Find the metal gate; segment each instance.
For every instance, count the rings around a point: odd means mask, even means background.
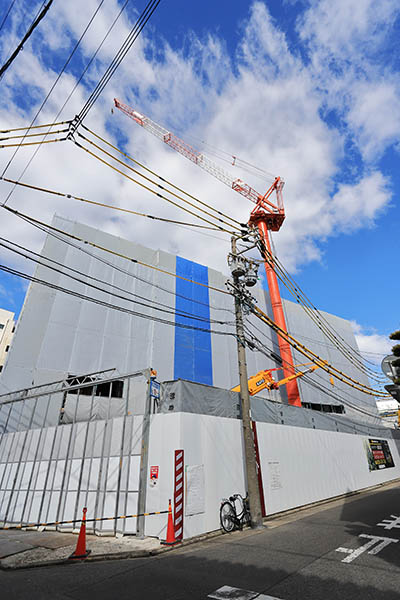
[[[147,370],[121,376],[114,369],[82,376],[72,375],[61,381],[0,396],[0,467],[0,524],[27,524],[80,519],[84,505],[88,508],[87,518],[108,517],[138,513],[139,495],[145,495],[145,486],[140,486],[140,474],[147,466],[147,457],[143,455],[142,437],[148,434],[151,371]],[[134,518],[87,524],[94,533],[143,533],[141,524]],[[59,526],[64,532],[67,526]]]

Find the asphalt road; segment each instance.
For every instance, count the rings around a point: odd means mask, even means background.
[[[12,600],[28,598],[34,600],[63,599],[128,600],[204,600],[208,597],[218,597],[217,591],[226,586],[231,596],[224,596],[222,590],[219,597],[233,597],[242,599],[317,600],[400,600],[400,485],[350,499],[273,522],[269,528],[261,531],[246,531],[225,535],[150,558],[67,565],[0,573],[1,598]],[[253,592],[247,594],[229,588]]]

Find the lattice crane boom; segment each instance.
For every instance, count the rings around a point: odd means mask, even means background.
[[[232,189],[252,201],[256,206],[253,212],[257,212],[262,208],[266,213],[269,223],[269,229],[275,231],[279,230],[285,217],[283,205],[282,192],[284,182],[280,177],[276,177],[275,180],[265,194],[261,194],[249,185],[240,179],[236,178],[206,156],[198,151],[168,130],[132,108],[117,99],[114,99],[115,106],[124,113],[149,132],[207,172]],[[276,194],[276,205],[269,199],[275,190]]]
[[[285,218],[282,194],[284,183],[280,177],[276,177],[274,182],[264,195],[260,194],[249,185],[229,174],[217,164],[166,129],[127,105],[114,98],[115,106],[141,126],[157,137],[162,141],[226,185],[255,203],[248,222],[250,227],[259,231],[260,238],[264,243],[266,252],[265,267],[272,308],[275,322],[282,330],[287,331],[286,321],[284,313],[276,274],[273,263],[273,257],[270,240],[270,231],[279,231]],[[301,401],[296,379],[293,358],[289,343],[278,335],[278,341],[282,362],[283,375],[286,380],[286,387],[289,405],[301,406]],[[270,199],[275,190],[276,196],[276,205]]]

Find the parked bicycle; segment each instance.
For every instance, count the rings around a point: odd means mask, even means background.
[[[226,532],[231,532],[235,529],[241,530],[244,525],[250,524],[251,515],[250,517],[248,494],[244,498],[239,494],[235,494],[226,499],[222,500],[220,508],[220,521],[222,529]]]

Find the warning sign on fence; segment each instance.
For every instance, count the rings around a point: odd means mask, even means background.
[[[154,485],[156,484],[158,479],[159,473],[159,466],[151,466],[150,469],[150,482]]]
[[[364,442],[368,460],[369,468],[370,471],[386,468],[394,467],[394,463],[389,446],[388,441],[386,440],[373,439],[369,439]]]

